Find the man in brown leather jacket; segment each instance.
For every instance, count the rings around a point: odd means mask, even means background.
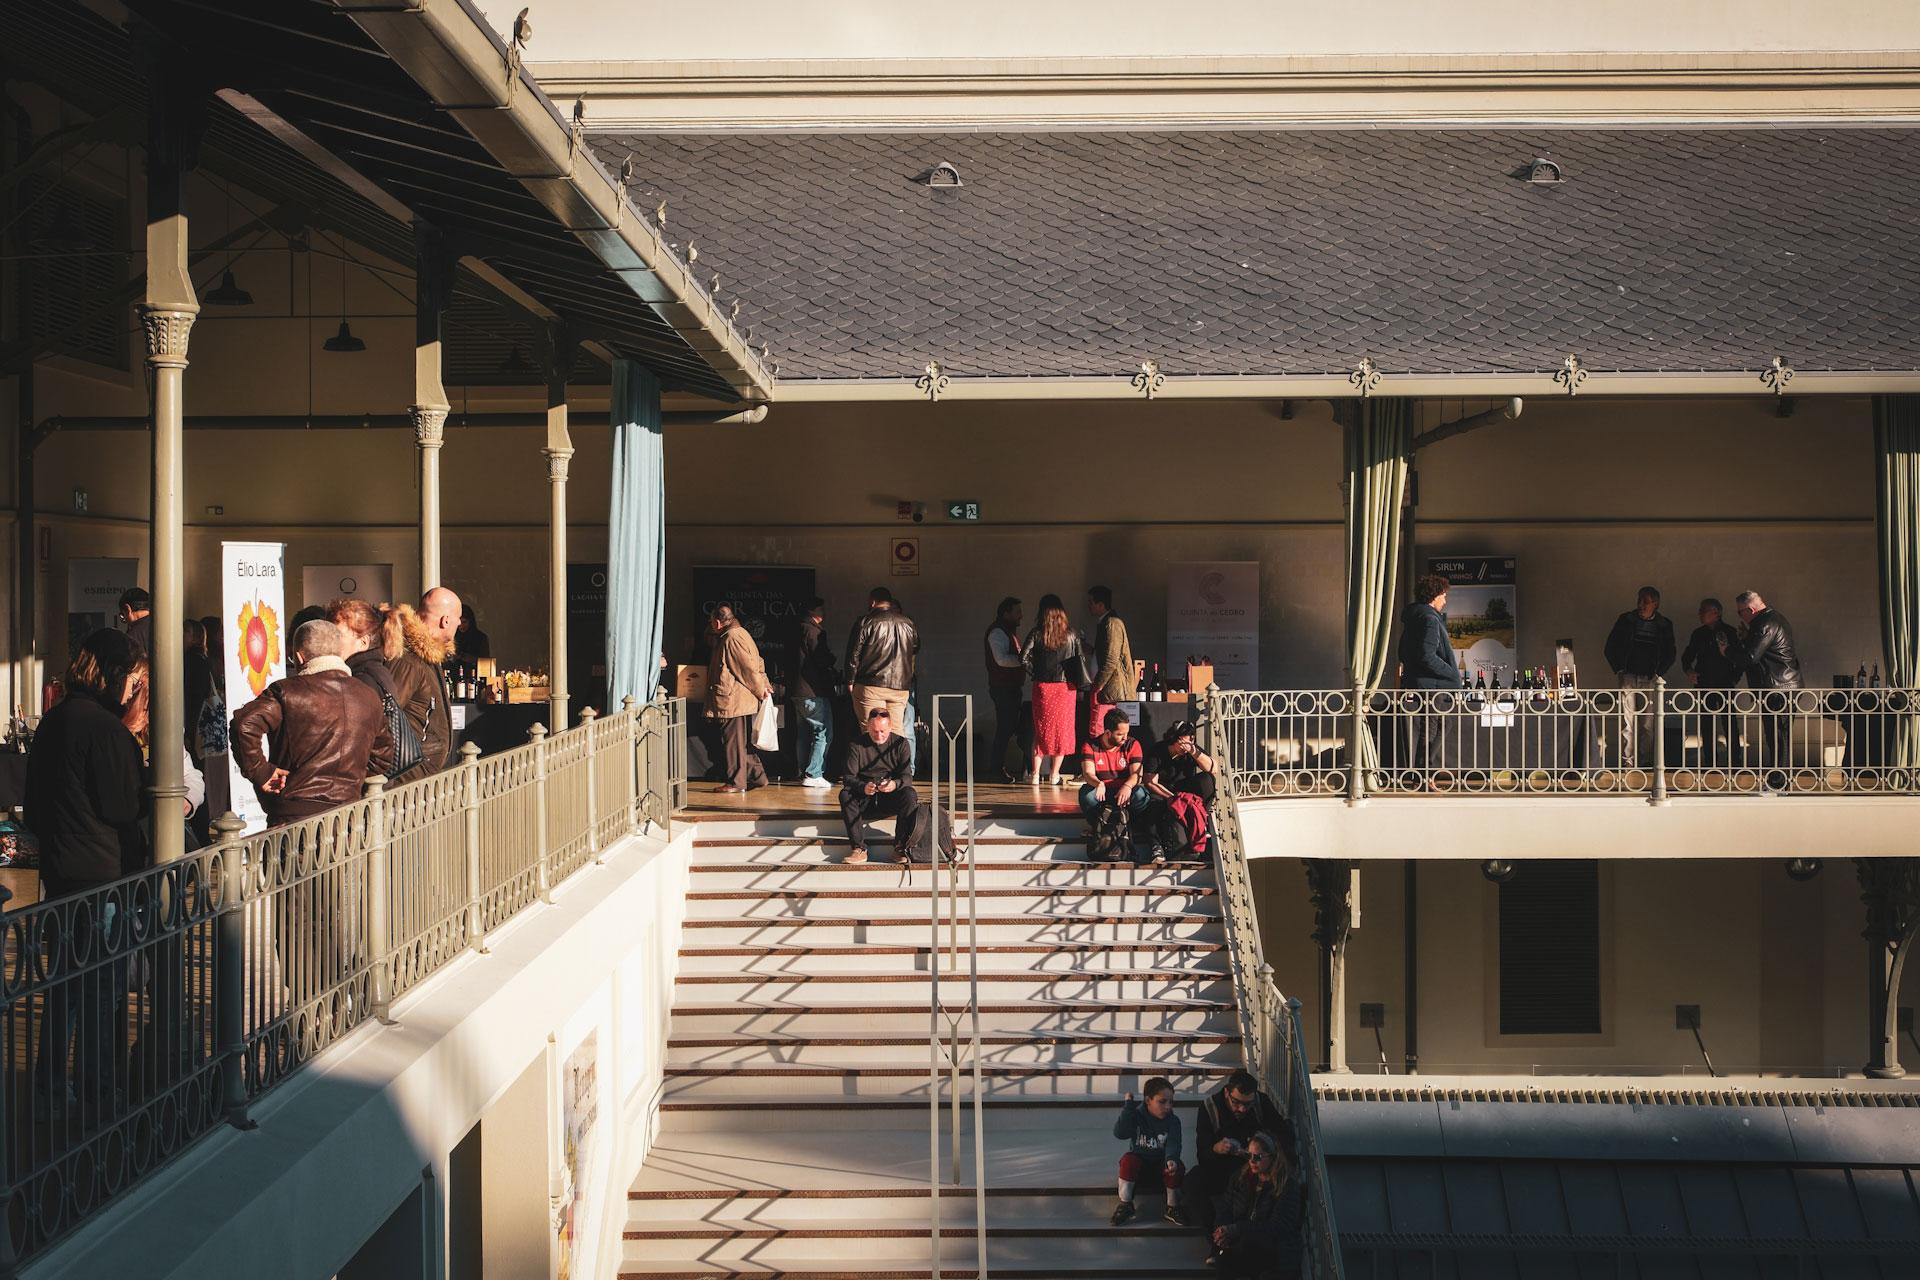
[[[352,675],[343,657],[349,645],[339,626],[324,620],[305,623],[293,637],[294,658],[301,664],[299,672],[273,684],[233,717],[231,747],[242,774],[254,785],[272,826],[294,822],[359,799],[366,777],[386,774],[393,761],[394,746],[379,696]]]
[[[456,748],[451,723],[450,700],[442,665],[454,653],[458,625],[463,612],[461,599],[445,586],[436,586],[424,593],[417,611],[403,604],[398,606],[405,651],[388,663],[396,689],[396,699],[423,746],[420,763],[392,780],[394,785],[415,781],[451,766]]]

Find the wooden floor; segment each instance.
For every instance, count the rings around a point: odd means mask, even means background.
[[[678,816],[688,821],[707,821],[745,816],[770,817],[806,816],[816,814],[838,817],[838,789],[809,790],[794,783],[778,783],[742,794],[721,794],[717,783],[691,782],[687,804]],[[1012,784],[975,784],[973,804],[982,817],[1078,817],[1078,782],[1063,782],[1060,786]],[[931,798],[931,784],[922,779],[914,783],[924,803]]]

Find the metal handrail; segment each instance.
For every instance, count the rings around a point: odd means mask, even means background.
[[[548,737],[539,725],[527,745],[483,760],[471,751],[442,773],[391,789],[372,779],[363,798],[303,821],[248,835],[231,813],[216,821],[214,845],[104,886],[11,911],[0,917],[1,971],[0,1200],[16,1206],[0,1226],[0,1274],[8,1272],[80,1226],[223,1121],[247,1128],[249,1106],[367,1019],[390,1020],[391,1002],[470,950],[483,952],[487,934],[546,899],[549,889],[624,835],[652,827],[663,831],[685,785],[684,707],[677,699],[636,708],[630,700],[618,711]]]
[[[1344,1269],[1300,1014],[1300,1004],[1282,994],[1264,957],[1251,878],[1235,796],[1232,748],[1222,726],[1223,694],[1210,687],[1199,706],[1198,728],[1201,748],[1214,760],[1218,787],[1211,814],[1215,866],[1246,1068],[1283,1110],[1294,1139],[1307,1194],[1303,1241],[1307,1257],[1303,1273],[1317,1280],[1343,1280]]]
[[[929,1164],[931,1277],[942,1277],[941,1246],[943,1233],[940,1140],[942,1057],[948,1074],[950,1186],[961,1186],[961,1078],[963,1055],[971,1066],[977,1277],[988,1279],[986,1180],[980,1006],[972,695],[935,695],[931,728],[931,805],[927,818],[932,857],[929,866],[930,985]],[[964,1000],[951,1010],[941,1000],[942,926],[946,926],[945,960],[954,975],[961,970],[962,870],[965,876],[964,904],[966,984]],[[949,829],[955,833],[955,857],[950,863],[944,855],[942,833]],[[950,728],[945,706],[958,703],[959,716]],[[970,1023],[970,1041],[962,1044],[962,1023]],[[946,881],[945,912],[942,908],[942,875]],[[908,855],[903,845],[896,847],[904,863]],[[944,1045],[941,1022],[947,1023]]]
[[[1920,690],[1880,688],[1812,689],[1707,689],[1656,682],[1649,688],[1501,690],[1459,689],[1225,691],[1214,696],[1223,753],[1237,800],[1338,796],[1351,801],[1386,794],[1618,796],[1658,804],[1695,795],[1790,794],[1830,796],[1920,796]],[[1360,743],[1361,766],[1355,769],[1353,743]]]

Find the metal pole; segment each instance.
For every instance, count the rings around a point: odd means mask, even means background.
[[[1352,693],[1352,698],[1348,756],[1349,768],[1348,803],[1356,804],[1365,798],[1366,788],[1364,777],[1365,751],[1365,689],[1360,683],[1356,681]]]
[[[596,740],[593,732],[597,713],[592,707],[585,707],[580,714],[580,728],[586,737],[585,796],[588,853],[596,863],[604,863],[598,829],[598,801],[596,776],[598,769],[598,754]]]
[[[1665,753],[1666,740],[1665,725],[1667,685],[1664,676],[1656,676],[1656,683],[1653,693],[1654,702],[1653,769],[1651,804],[1662,807],[1668,803]]]
[[[549,720],[557,732],[565,727],[568,719],[567,518],[566,490],[572,447],[546,449],[550,487],[550,529],[549,548],[550,598]],[[550,419],[557,414],[559,434],[566,435],[566,408],[563,404],[549,411]],[[549,436],[553,435],[554,427],[550,425]]]
[[[637,701],[631,694],[622,697],[621,710],[625,720],[628,796],[622,834],[639,830],[642,824],[640,818],[643,771],[639,755],[640,750],[639,711]]]
[[[940,961],[939,882],[937,862],[929,868],[930,899],[929,904],[930,946],[929,953],[929,1178],[930,1210],[930,1274],[933,1280],[941,1280],[942,1188],[940,1173],[940,1112],[941,1054],[939,980]],[[937,738],[936,733],[934,767],[936,780],[938,775]]]
[[[444,319],[451,297],[454,257],[443,234],[428,224],[416,221],[414,225],[416,252],[415,310],[416,314],[414,400],[408,411],[418,452],[420,589],[421,594],[442,583],[440,457],[450,407],[442,376]]]
[[[246,1078],[245,1006],[246,892],[248,881],[245,864],[244,822],[230,811],[212,822],[220,886],[220,905],[215,924],[214,1034],[219,1057],[224,1110],[228,1123],[243,1129],[255,1127],[248,1116],[248,1094]]]
[[[547,727],[537,722],[530,727],[529,736],[534,751],[534,785],[536,853],[536,883],[539,899],[545,903],[552,903],[548,811]]]
[[[482,901],[484,890],[482,884],[480,846],[480,806],[477,764],[481,751],[477,743],[468,741],[460,747],[464,822],[465,870],[467,897],[467,936],[469,948],[477,953],[486,954]]]
[[[970,966],[969,979],[969,1009],[971,1014],[974,1112],[974,1160],[977,1272],[979,1280],[988,1280],[986,1173],[984,1146],[984,1096],[980,1020],[977,879],[975,864],[975,757],[973,696],[965,695],[965,745],[961,754],[966,772],[966,859],[967,863]],[[934,857],[941,857],[938,825],[934,830]]]
[[[385,777],[374,776],[366,779],[364,788],[369,828],[367,844],[368,922],[368,953],[370,968],[370,1000],[374,1016],[382,1023],[391,1024],[389,1010],[391,1001],[390,876]]]

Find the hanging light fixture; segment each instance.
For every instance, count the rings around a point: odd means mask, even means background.
[[[237,284],[233,270],[234,256],[230,253],[220,284],[205,294],[201,302],[216,306],[248,306],[254,303],[253,295]],[[232,238],[232,203],[231,186],[226,185],[226,237]]]
[[[336,335],[323,343],[323,350],[336,353],[357,353],[366,351],[366,343],[353,334],[346,316],[345,281],[346,262],[343,255],[340,266],[340,323]]]
[[[498,371],[504,375],[521,376],[531,375],[535,370],[524,354],[522,347],[515,343]]]
[[[225,270],[220,284],[206,293],[201,300],[205,304],[220,306],[248,306],[254,304],[254,299],[250,292],[238,286],[233,272],[230,268]]]

